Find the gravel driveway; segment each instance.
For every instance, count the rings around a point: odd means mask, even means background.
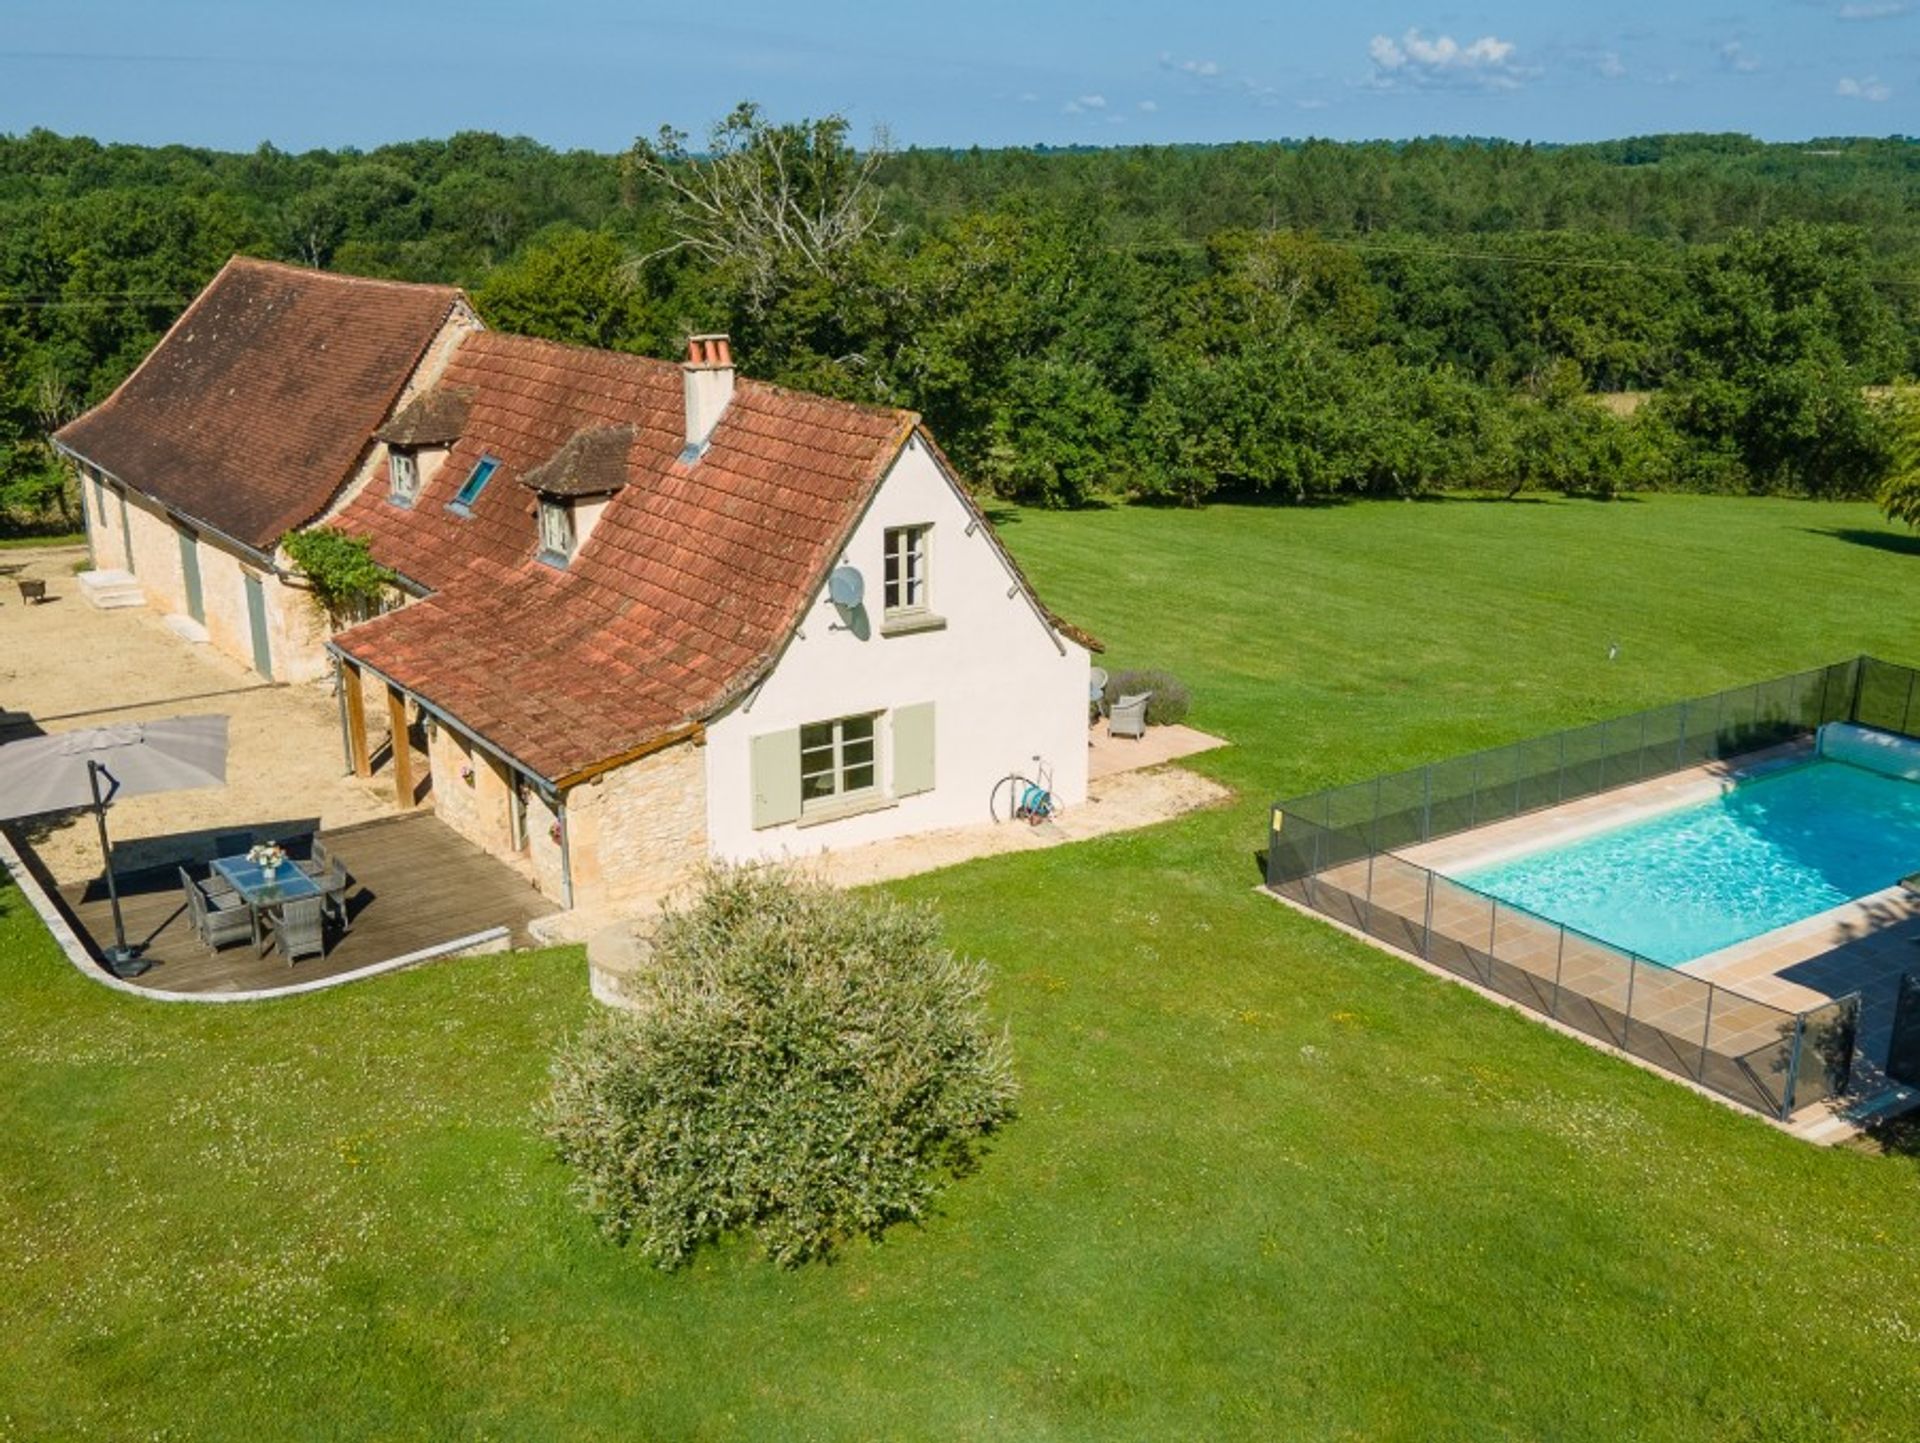
[[[272,685],[209,646],[186,643],[166,630],[158,613],[143,608],[99,612],[81,597],[73,572],[86,557],[83,547],[0,550],[0,739],[165,716],[221,712],[230,718],[230,752],[226,787],[132,799],[112,807],[110,822],[118,869],[131,870],[165,859],[182,833],[281,824],[340,826],[393,813],[384,773],[370,785],[345,774],[336,706],[329,683]],[[84,815],[51,828],[35,824],[27,837],[56,879],[67,883],[100,874],[99,842],[91,819]],[[13,580],[16,576],[46,579],[49,599],[38,607],[23,604]]]

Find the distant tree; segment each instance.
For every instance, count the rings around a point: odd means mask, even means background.
[[[749,305],[764,310],[795,272],[828,278],[879,229],[881,208],[876,176],[889,151],[882,136],[863,154],[848,145],[848,122],[840,116],[775,125],[751,102],[743,103],[710,130],[704,153],[689,152],[685,134],[664,126],[654,140],[637,139],[626,158],[633,173],[659,190],[667,206],[669,238],[654,255],[688,250],[735,275]]]
[[[1681,355],[1672,384],[1659,400],[1676,427],[1703,448],[1738,463],[1754,489],[1837,495],[1869,495],[1886,474],[1887,458],[1885,425],[1863,399],[1862,382],[1895,363],[1900,347],[1891,312],[1866,277],[1863,237],[1857,232],[1787,223],[1762,233],[1743,233],[1695,258],[1690,267],[1691,292],[1678,342]]]
[[[1889,475],[1879,494],[1879,501],[1887,517],[1920,529],[1920,387],[1908,386],[1900,389],[1890,404],[1892,441]]]
[[[487,323],[508,331],[608,349],[662,349],[674,340],[652,330],[644,283],[634,275],[625,248],[610,234],[561,225],[534,238],[514,259],[490,272],[473,297]]]

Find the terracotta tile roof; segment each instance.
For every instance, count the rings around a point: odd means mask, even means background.
[[[338,648],[414,692],[539,775],[557,781],[714,715],[756,680],[787,640],[874,490],[918,424],[913,413],[841,403],[742,379],[699,461],[682,465],[684,397],[679,365],[490,332],[467,336],[450,362],[442,384],[472,390],[466,431],[408,509],[390,504],[384,467],[336,521],[343,531],[369,537],[377,559],[434,592],[433,596],[337,636]],[[623,486],[565,571],[537,561],[536,495],[516,482],[550,462],[581,430],[630,427]],[[498,470],[464,516],[447,505],[483,456],[497,460]]]
[[[550,460],[522,475],[520,484],[536,492],[559,497],[605,496],[624,487],[627,479],[627,458],[633,438],[633,427],[594,427],[577,432]]]
[[[456,288],[359,279],[235,256],[196,298],[147,358],[109,398],[56,433],[62,447],[177,511],[247,545],[269,551],[284,533],[318,515],[344,483],[460,294]]]

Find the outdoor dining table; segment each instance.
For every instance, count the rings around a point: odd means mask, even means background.
[[[243,855],[214,859],[212,868],[231,883],[249,908],[256,951],[264,951],[261,920],[263,911],[287,901],[323,895],[321,886],[290,860],[279,863],[271,874],[262,866]]]

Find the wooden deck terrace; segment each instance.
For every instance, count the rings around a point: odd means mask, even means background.
[[[205,878],[210,857],[242,852],[255,841],[281,840],[293,857],[304,857],[306,839],[236,830],[213,841],[185,842],[177,864],[117,875],[127,939],[153,967],[132,983],[160,993],[210,993],[284,989],[322,980],[445,945],[497,926],[509,928],[509,946],[529,945],[528,923],[558,909],[512,868],[466,841],[425,811],[366,822],[320,833],[329,851],[344,864],[354,882],[347,895],[351,930],[343,935],[329,923],[327,955],[290,965],[272,950],[262,957],[245,941],[211,953],[197,937],[188,917],[176,867],[184,864],[196,879]],[[61,902],[96,956],[113,941],[113,921],[104,877],[58,888]]]

